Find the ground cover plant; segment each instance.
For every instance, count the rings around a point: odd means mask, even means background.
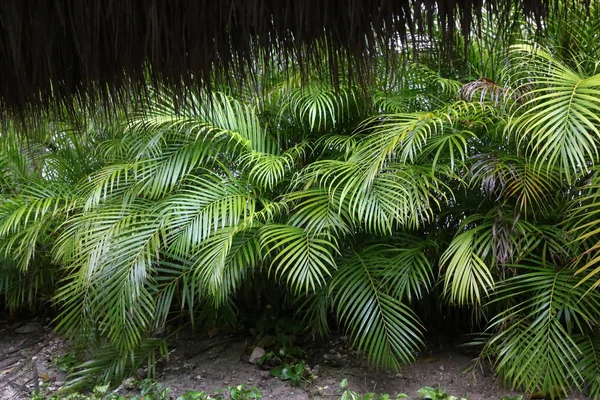
[[[122,395],[109,390],[109,385],[98,386],[94,387],[89,395],[78,393],[72,393],[66,397],[46,396],[42,390],[33,395],[32,400],[52,399],[83,400],[168,400],[173,398],[169,393],[169,388],[165,387],[150,379],[134,382],[139,391],[140,395]],[[262,399],[262,394],[259,389],[242,384],[208,392],[191,390],[184,393],[176,398],[176,400],[222,400],[226,399],[235,400]],[[335,396],[339,400],[388,400],[409,398],[406,394],[401,393],[396,395],[370,393],[360,394],[347,388],[348,383],[345,378],[340,384],[340,394]],[[417,391],[423,400],[459,400],[456,396],[449,395],[442,390],[429,387],[425,387]],[[503,398],[499,400],[510,400]]]
[[[512,386],[554,397],[575,389],[585,390],[593,398],[600,396],[600,312],[598,247],[600,104],[600,50],[594,36],[600,20],[594,7],[569,13],[568,19],[553,21],[544,39],[523,32],[521,18],[508,27],[484,17],[481,36],[447,65],[424,50],[418,60],[408,56],[398,65],[375,64],[377,80],[369,92],[349,81],[336,88],[317,75],[305,77],[284,69],[257,82],[240,80],[240,88],[217,87],[178,98],[166,87],[153,89],[151,104],[132,103],[129,112],[107,118],[103,114],[70,121],[48,121],[24,141],[17,135],[0,136],[0,246],[4,259],[0,266],[0,291],[10,312],[54,307],[56,328],[92,356],[73,370],[71,385],[83,385],[93,379],[115,382],[146,364],[151,375],[158,359],[167,353],[166,337],[185,322],[203,328],[248,325],[270,329],[266,323],[292,315],[301,331],[324,337],[333,327],[346,331],[355,347],[377,368],[397,369],[414,360],[416,351],[424,347],[424,332],[448,329],[448,320],[462,324],[461,333],[475,333],[482,360],[491,359],[497,373]]]

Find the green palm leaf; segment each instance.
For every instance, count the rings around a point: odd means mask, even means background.
[[[414,358],[414,353],[422,343],[420,325],[417,318],[412,311],[397,298],[391,295],[383,284],[379,280],[382,270],[388,270],[385,265],[381,266],[382,258],[371,260],[366,252],[365,257],[360,254],[355,253],[340,260],[338,270],[331,280],[330,287],[338,320],[349,332],[353,338],[353,343],[359,350],[363,351],[375,366],[394,369],[398,369],[401,364],[410,363]]]
[[[329,193],[326,189],[320,188],[310,188],[310,189],[291,193],[286,196],[286,200],[291,203],[297,203],[292,213],[288,222],[291,225],[301,227],[312,233],[318,234],[330,232],[339,237],[352,233],[354,222],[350,216],[346,207],[339,207],[342,203],[339,198],[331,198],[339,192]]]
[[[556,270],[542,259],[533,258],[522,261],[523,273],[502,283],[497,291],[498,297],[494,302],[519,299],[515,305],[502,312],[492,320],[488,329],[495,332],[482,353],[497,355],[496,368],[514,387],[523,387],[529,391],[539,390],[553,396],[574,386],[580,388],[583,378],[578,367],[582,350],[577,346],[573,333],[587,331],[595,326],[598,313],[600,309],[600,299],[596,293],[584,302],[579,301],[589,288],[578,286],[578,280],[574,278],[571,270]]]
[[[57,292],[57,300],[65,305],[57,329],[69,332],[78,329],[83,320],[92,316],[99,330],[109,338],[114,345],[124,350],[131,349],[138,345],[151,322],[154,311],[153,290],[153,268],[166,241],[163,221],[154,210],[161,206],[148,202],[137,202],[124,209],[121,205],[97,209],[92,213],[79,215],[71,219],[57,242],[56,255],[71,267],[65,285]]]
[[[441,257],[440,264],[446,268],[444,279],[444,292],[452,303],[465,304],[479,304],[484,296],[488,296],[494,285],[494,280],[490,269],[485,260],[487,255],[491,255],[493,248],[492,236],[489,232],[489,226],[481,225],[479,227],[460,233],[455,237]]]
[[[331,128],[346,122],[350,119],[351,115],[359,112],[359,102],[361,99],[357,94],[357,90],[346,87],[340,87],[337,91],[333,88],[316,81],[314,81],[297,88],[292,88],[289,92],[280,113],[280,118],[283,118],[286,112],[299,121],[301,125],[305,122],[311,131],[321,131],[327,128]]]
[[[558,166],[568,181],[572,182],[579,173],[588,171],[590,163],[598,162],[598,140],[600,136],[600,74],[588,77],[572,70],[546,52],[530,46],[520,45],[513,48],[514,57],[520,64],[515,69],[515,79],[521,76],[523,70],[528,71],[528,76],[521,79],[528,85],[523,90],[527,101],[516,109],[507,127],[509,133],[520,144],[524,146],[528,154],[534,161],[535,167],[542,168]],[[524,70],[523,64],[528,65]]]
[[[533,214],[536,210],[545,211],[550,209],[554,202],[552,197],[560,187],[559,174],[556,170],[545,167],[549,173],[542,173],[524,157],[517,157],[504,154],[485,154],[476,158],[470,172],[470,185],[474,187],[478,185],[482,192],[491,199],[510,199],[516,203],[518,210],[526,214]]]
[[[57,184],[52,188],[30,182],[28,187],[24,187],[21,195],[5,199],[0,202],[0,245],[6,256],[16,260],[21,270],[26,270],[34,257],[38,245],[48,241],[50,237],[74,208],[77,202],[74,194],[70,191],[70,187]]]
[[[578,363],[578,370],[585,381],[585,389],[590,398],[595,399],[600,398],[600,335],[598,332],[580,336],[575,339],[581,354],[581,358]]]
[[[192,249],[218,230],[227,227],[237,225],[252,214],[256,207],[256,199],[248,190],[243,180],[229,179],[224,179],[212,174],[206,174],[201,176],[189,177],[182,186],[180,190],[165,201],[164,206],[160,211],[167,225],[170,244],[170,252],[182,256],[188,254]]]
[[[194,285],[205,293],[205,296],[210,297],[215,307],[223,305],[226,301],[240,286],[244,278],[251,273],[260,262],[263,256],[260,246],[257,228],[250,228],[240,229],[236,227],[230,227],[219,230],[206,239],[195,252],[191,254],[193,261],[190,267],[196,283]]]
[[[379,116],[365,122],[372,125],[372,131],[366,139],[362,141],[353,155],[354,160],[364,160],[375,161],[380,168],[390,159],[397,159],[403,162],[413,162],[419,157],[422,149],[430,138],[443,130],[443,119],[431,112],[422,112],[420,113],[398,114]]]
[[[382,234],[390,233],[395,226],[401,225],[417,227],[432,217],[434,207],[438,204],[438,196],[443,197],[441,181],[434,176],[429,169],[397,163],[388,165],[385,169],[372,169],[373,165],[367,165],[359,161],[324,160],[314,163],[306,169],[301,179],[308,185],[316,184],[326,189],[330,198],[335,201],[340,214],[347,213],[355,221],[369,231]]]
[[[251,152],[241,157],[242,163],[246,165],[249,170],[248,175],[249,180],[258,188],[272,189],[284,180],[283,179],[293,171],[296,165],[305,155],[305,151],[308,146],[308,142],[303,142],[288,149],[280,155]]]
[[[322,234],[318,235],[312,234],[304,229],[287,225],[277,224],[266,224],[260,231],[260,248],[269,259],[269,271],[290,285],[297,292],[304,292],[315,291],[324,285],[326,279],[336,267],[334,255],[337,251],[337,243],[331,235]]]

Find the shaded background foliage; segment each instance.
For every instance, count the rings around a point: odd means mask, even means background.
[[[516,6],[499,21],[484,9],[472,44],[463,47],[465,36],[452,35],[459,44],[440,59],[436,40],[414,50],[420,55],[400,53],[393,64],[374,56],[372,85],[366,87],[345,76],[333,83],[317,72],[331,68],[327,56],[315,70],[294,71],[297,55],[259,58],[238,78],[236,90],[213,80],[211,89],[189,89],[182,98],[179,89],[144,77],[149,101],[126,97],[109,119],[100,108],[44,119],[24,137],[16,134],[18,125],[7,125],[0,141],[0,246],[4,259],[0,266],[0,293],[11,312],[53,307],[57,330],[82,343],[94,354],[70,376],[73,386],[95,376],[108,381],[127,374],[146,362],[152,367],[166,349],[165,330],[187,322],[199,327],[260,325],[266,316],[293,316],[318,337],[338,328],[348,332],[354,345],[377,367],[398,369],[426,344],[425,330],[447,334],[476,333],[482,360],[490,358],[498,374],[512,386],[553,395],[581,388],[596,398],[600,395],[598,271],[598,144],[600,133],[600,76],[596,71],[600,55],[594,33],[599,20],[596,8],[578,7],[546,21],[547,36],[538,36]],[[449,328],[449,316],[465,325],[455,332]],[[439,24],[432,24],[432,35],[449,35]]]

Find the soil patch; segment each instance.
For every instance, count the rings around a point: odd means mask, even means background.
[[[265,399],[299,400],[312,399],[336,399],[339,394],[339,383],[346,377],[351,389],[359,392],[406,393],[410,399],[419,399],[417,390],[425,386],[444,388],[448,394],[473,400],[499,399],[503,396],[519,394],[499,386],[489,368],[480,368],[473,373],[467,374],[463,372],[470,364],[472,358],[456,347],[420,355],[414,363],[396,374],[374,370],[348,346],[347,338],[342,337],[307,351],[306,358],[307,366],[316,377],[310,383],[306,382],[294,387],[271,375],[268,371],[248,362],[250,339],[222,336],[208,338],[190,337],[181,337],[171,343],[169,360],[161,362],[156,380],[164,386],[170,388],[173,398],[188,390],[208,391],[241,384],[259,387]],[[36,322],[10,325],[7,321],[0,321],[0,399],[26,399],[45,382],[51,391],[58,390],[64,382],[65,374],[56,363],[56,358],[68,353],[66,344],[48,328]],[[585,396],[574,394],[568,398],[575,400],[584,400]]]

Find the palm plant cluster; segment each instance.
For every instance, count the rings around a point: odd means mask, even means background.
[[[323,336],[335,325],[348,332],[355,347],[377,367],[396,369],[414,360],[415,352],[424,346],[424,332],[447,313],[466,314],[464,332],[480,332],[481,359],[490,358],[498,374],[512,386],[553,395],[579,389],[600,397],[600,297],[599,293],[600,131],[600,48],[594,39],[600,19],[582,10],[549,27],[549,35],[536,43],[522,31],[523,20],[512,21],[506,37],[497,36],[498,22],[483,20],[483,34],[467,48],[468,68],[436,65],[424,53],[420,63],[408,60],[392,70],[382,62],[371,93],[348,82],[335,89],[317,77],[301,78],[288,70],[260,82],[241,83],[242,90],[191,93],[174,105],[168,87],[154,92],[152,102],[106,121],[88,117],[83,124],[49,122],[26,142],[9,133],[1,136],[0,269],[0,290],[5,306],[12,311],[37,308],[51,301],[58,311],[57,330],[94,348],[94,358],[80,366],[72,377],[76,384],[95,374],[108,381],[166,353],[164,333],[173,321],[187,320],[199,325],[232,324],[246,303],[259,308],[268,303],[296,311],[306,327]]]

